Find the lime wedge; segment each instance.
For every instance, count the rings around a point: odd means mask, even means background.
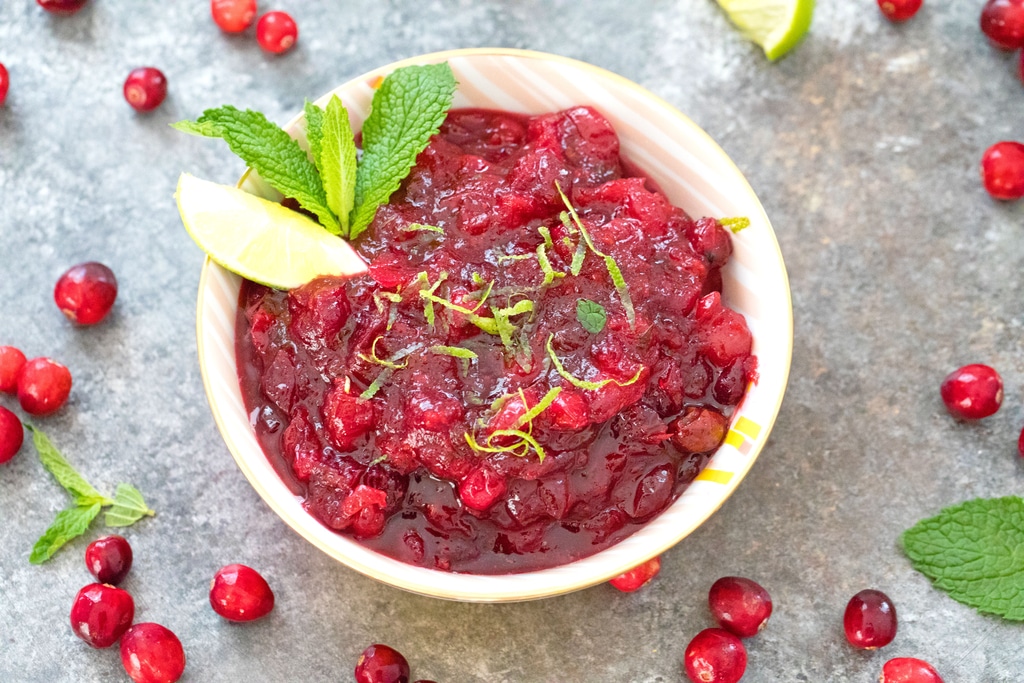
[[[811,24],[814,7],[814,0],[716,0],[730,19],[749,39],[762,47],[768,59],[773,61],[789,52],[807,32]]]
[[[331,275],[340,276],[353,275],[367,271],[366,263],[343,239],[329,233],[317,223],[304,215],[236,188],[199,179],[189,174],[181,174],[175,195],[184,226],[199,247],[224,268],[253,281],[278,289],[290,289],[303,285],[318,276]]]

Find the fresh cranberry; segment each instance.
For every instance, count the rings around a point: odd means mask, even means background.
[[[297,40],[298,36],[297,26],[291,16],[284,12],[273,11],[265,13],[259,20],[257,26],[257,42],[264,50],[276,54],[285,52],[291,48]]]
[[[251,26],[255,18],[257,10],[256,0],[211,0],[211,12],[214,22],[226,33],[239,33]]]
[[[943,683],[943,679],[931,665],[920,659],[906,657],[892,658],[884,664],[879,683]]]
[[[25,411],[33,415],[40,416],[48,415],[60,409],[66,403],[72,384],[71,372],[66,367],[48,358],[42,357],[27,361],[19,374],[17,391],[20,404]]]
[[[940,390],[942,399],[949,412],[955,417],[968,420],[985,418],[997,412],[1003,400],[1003,384],[1000,376],[993,368],[982,364],[971,364],[962,367],[949,374],[942,383]]]
[[[882,592],[870,588],[856,594],[849,602],[844,613],[843,624],[847,639],[853,646],[863,649],[876,649],[887,645],[894,639],[897,629],[897,617],[895,608],[891,600]]]
[[[16,415],[0,405],[0,464],[6,463],[14,457],[22,446],[24,438],[24,427]]]
[[[410,678],[410,668],[405,657],[391,647],[380,644],[374,644],[365,649],[361,655],[355,668],[355,677],[356,683],[408,683]]]
[[[761,585],[749,579],[741,577],[724,577],[717,580],[712,586],[709,592],[709,606],[713,616],[721,627],[741,637],[750,637],[755,635],[765,627],[772,612],[773,605],[769,594]]]
[[[117,282],[113,272],[105,265],[95,262],[88,262],[73,266],[58,279],[54,291],[54,299],[58,307],[72,322],[84,325],[91,325],[99,322],[106,316],[113,306],[118,290]]]
[[[20,350],[15,347],[9,346],[0,346],[0,391],[7,393],[16,393],[18,377],[26,362],[26,357]]]
[[[458,490],[460,498],[464,505],[474,510],[486,511],[506,492],[506,482],[505,478],[495,473],[487,466],[477,469],[460,482]]]
[[[134,683],[174,683],[180,679],[185,667],[185,655],[180,641],[173,632],[156,623],[145,622],[133,625],[124,635],[121,641],[120,652],[123,667]]]
[[[140,67],[131,71],[125,81],[123,89],[124,96],[128,103],[136,110],[142,112],[148,112],[158,107],[165,100],[167,93],[167,79],[161,71],[153,67]]]
[[[745,671],[747,663],[747,653],[741,640],[730,632],[717,628],[708,628],[696,635],[686,647],[684,658],[684,671],[691,681],[698,683],[735,683],[741,679]]]
[[[1012,50],[1024,47],[1024,0],[988,0],[982,10],[980,22],[981,30],[997,47],[1007,50]]]
[[[672,443],[685,453],[700,453],[709,452],[717,448],[723,441],[727,432],[728,422],[726,417],[714,409],[692,406],[686,408],[684,413],[670,423],[669,427]]]
[[[96,648],[106,648],[117,642],[131,625],[134,617],[134,602],[130,594],[123,590],[109,585],[95,583],[86,586],[79,591],[73,604],[70,615],[71,624],[75,633],[90,646]]]
[[[648,583],[657,576],[661,569],[660,557],[657,556],[643,563],[612,579],[608,582],[615,588],[623,592],[633,592],[639,589]]]
[[[8,91],[10,82],[9,78],[9,74],[5,66],[0,62],[0,106],[4,105]]]
[[[981,161],[981,173],[984,186],[987,192],[996,199],[1003,200],[1015,200],[1024,197],[1024,144],[1013,141],[1003,141],[995,144],[986,150]],[[1022,56],[1021,68],[1024,79],[1024,56]]]
[[[891,21],[896,22],[900,22],[908,20],[916,14],[922,5],[922,0],[877,0],[879,8],[886,17]]]
[[[230,564],[217,571],[211,584],[210,595],[210,603],[215,612],[226,619],[238,622],[246,622],[259,619],[270,613],[274,606],[274,595],[266,580],[255,570],[242,564]]]
[[[109,535],[93,541],[86,549],[85,560],[87,568],[100,583],[116,585],[123,581],[132,566],[133,554],[129,542],[124,538],[118,535]]]
[[[87,0],[37,0],[37,4],[47,11],[56,14],[71,14],[77,12],[86,4]]]

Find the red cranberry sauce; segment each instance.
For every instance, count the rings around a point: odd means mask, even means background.
[[[242,390],[262,447],[318,520],[384,554],[415,565],[478,574],[513,573],[551,567],[593,554],[623,539],[668,506],[699,473],[726,430],[705,430],[715,438],[674,438],[679,416],[698,408],[720,416],[723,426],[756,372],[750,333],[742,316],[721,304],[721,269],[732,251],[728,233],[712,219],[692,220],[620,159],[618,137],[606,119],[588,107],[533,117],[483,110],[453,110],[389,205],[383,206],[357,247],[370,263],[369,274],[349,279],[321,278],[287,294],[246,282],[241,294],[237,341]],[[598,303],[607,311],[606,325],[595,334],[583,327],[576,313],[581,298]],[[621,271],[632,307],[625,304],[608,272],[611,258]],[[567,215],[559,187],[577,211],[593,248]],[[553,356],[567,374],[591,384],[579,388],[560,373]],[[585,254],[577,276],[572,274],[572,261]]]

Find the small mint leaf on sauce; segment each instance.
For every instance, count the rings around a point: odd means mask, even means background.
[[[51,525],[36,542],[30,554],[29,561],[33,564],[42,564],[52,557],[67,542],[84,534],[101,509],[101,504],[98,502],[88,506],[78,506],[66,509],[59,512]]]
[[[577,306],[577,317],[583,327],[592,334],[596,334],[602,331],[606,323],[606,312],[603,306],[595,302],[585,299],[579,299]]]
[[[145,516],[154,516],[156,512],[148,508],[141,493],[131,485],[124,483],[117,485],[113,506],[105,514],[105,524],[109,527],[125,527],[130,526]]]
[[[371,112],[362,129],[363,152],[356,177],[355,204],[350,221],[350,238],[354,239],[367,229],[380,205],[385,204],[415,163],[416,159],[439,129],[447,114],[457,84],[448,63],[405,67],[396,70],[385,79],[374,95]]]
[[[69,494],[73,499],[76,505],[88,507],[94,504],[111,505],[112,501],[104,496],[90,484],[72,467],[42,431],[29,424],[23,425],[31,432],[34,445],[38,453],[42,465]]]
[[[337,96],[333,96],[328,104],[322,123],[322,139],[320,143],[320,158],[319,165],[329,208],[338,218],[343,238],[349,236],[349,217],[354,205],[357,170],[357,157],[356,148],[347,110]]]
[[[175,128],[190,134],[224,139],[231,150],[256,171],[268,183],[287,197],[295,199],[305,209],[315,214],[326,229],[335,234],[340,232],[340,225],[328,205],[325,191],[315,165],[304,150],[283,129],[271,122],[261,113],[249,110],[243,111],[229,105],[214,109],[207,109],[195,122],[183,121],[171,125]]]
[[[902,534],[902,547],[915,569],[933,581],[934,585],[948,593],[952,598],[981,612],[1000,616],[1008,620],[1024,621],[1024,503],[1020,497],[1010,496],[996,499],[976,499],[946,508],[933,517],[922,520]]]
[[[730,217],[728,218],[723,218],[718,221],[722,227],[728,229],[735,234],[750,226],[750,219],[746,217]]]

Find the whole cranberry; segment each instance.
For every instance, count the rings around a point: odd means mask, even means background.
[[[944,380],[940,388],[941,397],[948,411],[955,417],[966,420],[971,420],[985,418],[997,412],[1003,400],[1003,384],[1000,376],[993,368],[982,364],[971,364],[962,367],[949,374]]]
[[[1013,141],[1003,141],[995,144],[986,150],[981,161],[981,175],[985,189],[994,198],[1000,200],[1015,200],[1024,197],[1024,144]],[[1024,61],[1022,61],[1022,72],[1024,72]]]
[[[659,574],[661,565],[659,555],[645,562],[610,580],[609,583],[615,588],[623,592],[633,592],[639,589],[648,583]]]
[[[505,477],[496,473],[488,467],[482,466],[472,472],[459,483],[458,490],[459,497],[466,507],[479,511],[487,511],[506,491],[507,485]]]
[[[752,637],[764,628],[772,612],[773,605],[769,594],[761,585],[749,579],[741,577],[724,577],[717,580],[712,586],[709,592],[709,607],[714,618],[721,627],[741,637]]]
[[[917,658],[902,657],[891,659],[884,664],[879,683],[943,683],[943,680],[932,666],[926,662]]]
[[[130,594],[123,590],[109,585],[96,583],[85,586],[78,592],[70,613],[70,621],[75,634],[93,648],[106,648],[117,642],[131,625],[134,615],[134,602]]]
[[[274,595],[266,580],[255,570],[242,564],[231,564],[219,569],[212,580],[209,598],[212,607],[215,612],[226,619],[237,622],[246,622],[259,619],[270,613],[274,606]]]
[[[100,583],[116,585],[123,581],[132,566],[133,554],[129,542],[124,538],[118,535],[109,535],[96,540],[89,544],[85,553],[85,560],[87,568]]]
[[[284,12],[272,11],[265,14],[260,18],[257,24],[257,42],[264,50],[276,54],[285,52],[292,48],[298,37],[298,31],[297,26],[291,16]]]
[[[211,14],[214,21],[222,31],[229,33],[239,33],[251,26],[256,16],[257,10],[256,0],[211,0]]]
[[[0,106],[4,105],[9,88],[10,81],[8,71],[4,65],[0,62]]]
[[[73,266],[58,279],[54,291],[54,300],[60,310],[73,322],[84,325],[91,325],[100,322],[110,311],[115,301],[118,289],[117,280],[110,268],[98,262],[88,262]]]
[[[61,408],[67,400],[72,386],[72,377],[68,368],[48,358],[42,357],[27,361],[19,374],[17,391],[20,404],[25,411],[33,415],[40,416],[49,415]]]
[[[916,14],[922,5],[922,0],[877,0],[878,5],[883,14],[891,21],[896,22],[900,22],[908,20]]]
[[[844,630],[848,641],[855,647],[863,649],[876,649],[889,644],[895,637],[897,630],[897,617],[895,608],[888,596],[878,590],[866,589],[853,596],[846,607],[843,620]]]
[[[707,628],[696,635],[686,647],[684,658],[684,671],[693,683],[736,683],[743,677],[747,664],[747,653],[741,640],[733,634],[725,630],[717,628]]]
[[[161,71],[153,67],[140,67],[131,71],[124,82],[123,93],[126,100],[137,112],[148,112],[158,107],[165,100],[167,93],[167,79]]]
[[[1012,50],[1024,47],[1024,0],[988,0],[982,10],[980,21],[981,30],[997,47],[1007,50]]]
[[[374,644],[365,649],[361,655],[355,668],[355,683],[408,683],[410,679],[410,669],[407,661],[404,656],[389,646],[380,644]]]
[[[17,384],[19,375],[26,362],[26,357],[20,350],[12,346],[0,346],[0,391],[13,394],[17,392]]]
[[[698,453],[709,452],[717,448],[723,441],[728,430],[728,420],[723,414],[712,408],[688,406],[683,413],[669,424],[669,431],[671,435],[671,441],[674,445],[685,453]]]
[[[180,679],[185,667],[185,656],[180,640],[168,629],[156,623],[145,622],[133,625],[123,636],[120,647],[120,654],[123,667],[134,683],[174,683]]]
[[[1024,430],[1023,428],[1018,439],[1018,454],[1024,459]]]
[[[86,4],[87,0],[37,0],[37,4],[48,12],[59,14],[71,14],[77,12]]]
[[[6,408],[0,406],[0,464],[6,463],[14,457],[22,446],[24,438],[24,428],[21,422],[15,414]]]

